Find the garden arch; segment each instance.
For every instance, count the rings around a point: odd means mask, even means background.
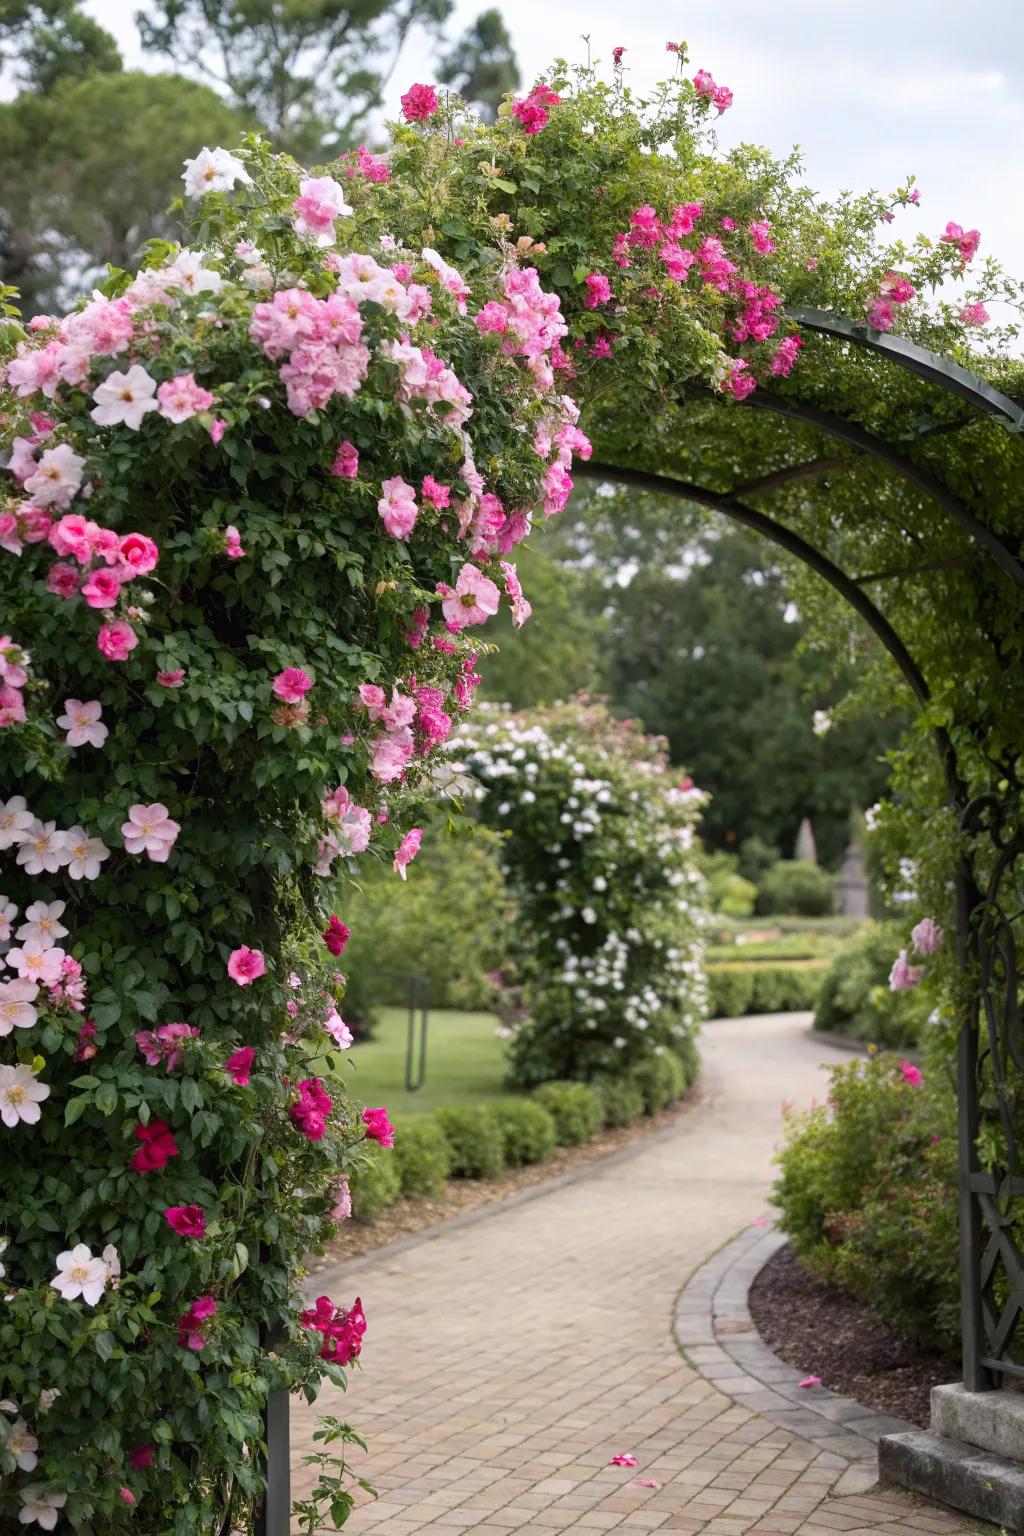
[[[1013,745],[992,764],[999,776],[991,789],[969,785],[950,729],[936,724],[933,733],[947,793],[962,838],[955,873],[958,964],[967,983],[958,1001],[957,1090],[959,1117],[961,1315],[964,1387],[977,1392],[998,1385],[1003,1374],[1024,1380],[1024,1362],[1010,1354],[1015,1332],[1024,1314],[1024,1256],[1013,1232],[1024,1190],[1012,1077],[1024,1067],[1015,922],[1023,914],[1009,911],[1016,863],[1024,847],[1020,795]],[[756,531],[801,561],[843,597],[891,656],[922,711],[928,710],[933,691],[905,636],[867,591],[890,581],[922,581],[923,601],[938,610],[944,598],[927,582],[949,562],[919,558],[889,569],[854,574],[798,529],[754,504],[797,486],[801,499],[812,504],[822,485],[868,461],[888,477],[897,477],[962,530],[998,591],[1024,593],[1021,543],[998,515],[988,522],[973,509],[942,469],[923,464],[906,445],[898,406],[886,430],[871,430],[853,417],[823,408],[819,399],[788,386],[784,391],[758,390],[743,405],[772,420],[777,429],[763,456],[772,468],[724,487],[596,458],[577,472],[707,507]],[[822,310],[796,307],[789,315],[806,334],[819,336],[826,380],[840,372],[856,347],[911,383],[908,398],[918,411],[913,438],[971,434],[984,420],[1015,439],[1018,473],[1024,472],[1024,409],[989,382],[930,349]],[[982,1171],[977,1142],[986,1118],[997,1120],[1007,1150],[1004,1169]],[[982,713],[961,724],[984,753],[987,724]],[[1012,665],[994,630],[989,635],[999,668]],[[807,433],[789,431],[791,423],[810,430],[815,451],[800,452]],[[847,446],[845,455],[827,452],[829,438]],[[700,394],[689,402],[681,395],[683,423],[688,403],[707,407]],[[731,412],[726,430],[745,434]],[[951,417],[949,408],[961,401],[968,410]],[[1019,680],[1008,670],[1007,686],[1019,689]],[[715,404],[718,418],[729,409]]]

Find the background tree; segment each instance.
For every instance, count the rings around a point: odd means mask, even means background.
[[[520,86],[520,74],[511,38],[501,13],[493,8],[480,14],[456,45],[441,59],[437,77],[444,83],[452,86],[477,109],[486,121],[493,121],[502,97]]]
[[[0,0],[0,71],[9,67],[11,79],[19,86],[41,93],[49,91],[61,80],[84,77],[95,72],[116,72],[122,69],[121,54],[113,37],[81,10],[77,0]]]
[[[710,847],[734,850],[756,837],[766,845],[766,856],[791,856],[801,818],[812,818],[821,861],[835,866],[849,840],[850,806],[867,807],[883,792],[887,774],[884,754],[895,744],[903,717],[897,713],[880,718],[874,705],[877,694],[863,687],[877,650],[847,616],[841,641],[828,650],[810,645],[805,605],[835,600],[817,593],[763,539],[684,504],[605,487],[584,486],[564,513],[544,529],[543,550],[519,551],[519,573],[537,611],[516,642],[481,662],[486,693],[520,707],[568,698],[579,689],[606,692],[615,714],[639,717],[646,729],[668,738],[672,759],[684,765],[712,796],[701,831]],[[852,692],[866,694],[873,707],[855,710]]]

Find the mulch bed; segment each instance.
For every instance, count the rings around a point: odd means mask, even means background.
[[[699,1078],[685,1098],[655,1116],[645,1117],[628,1127],[605,1129],[584,1146],[558,1149],[546,1162],[508,1171],[501,1180],[450,1180],[438,1196],[400,1200],[372,1222],[353,1221],[346,1224],[340,1237],[326,1247],[322,1255],[311,1256],[306,1263],[313,1274],[485,1205],[497,1203],[522,1190],[549,1181],[655,1134],[679,1121],[701,1097]]]
[[[864,1304],[817,1279],[800,1265],[788,1244],[774,1255],[755,1280],[748,1297],[751,1314],[762,1339],[779,1357],[807,1374],[817,1375],[828,1389],[859,1402],[874,1411],[899,1417],[926,1428],[929,1422],[929,1391],[934,1385],[958,1379],[960,1364],[918,1343],[872,1313]]]

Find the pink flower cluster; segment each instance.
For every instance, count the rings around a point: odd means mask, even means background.
[[[64,318],[42,347],[32,347],[30,343],[20,343],[16,356],[7,367],[7,381],[22,399],[38,392],[53,400],[62,384],[78,388],[88,377],[94,357],[117,356],[126,350],[135,337],[135,321],[131,299],[123,297],[113,300],[96,298],[79,311]]]
[[[298,1085],[298,1100],[289,1108],[289,1115],[294,1125],[311,1141],[322,1140],[326,1127],[326,1121],[334,1103],[318,1077],[301,1081]]]
[[[370,740],[371,772],[381,783],[391,783],[401,778],[414,753],[415,743],[412,727],[417,713],[417,702],[415,698],[402,694],[397,686],[392,687],[390,704],[383,688],[374,684],[362,684],[358,691],[357,707],[366,710],[371,721],[382,726],[382,730]]]
[[[339,183],[329,176],[315,178],[305,177],[300,182],[300,195],[291,203],[294,215],[293,228],[298,235],[313,239],[317,245],[326,246],[333,244],[336,237],[335,225],[338,218],[351,214],[352,210],[345,200],[344,190]]]
[[[886,332],[892,329],[895,316],[894,306],[906,304],[916,295],[916,289],[907,277],[894,271],[889,271],[884,276],[879,286],[879,294],[865,302],[868,324],[877,331]]]
[[[157,1066],[164,1062],[167,1075],[180,1067],[184,1059],[185,1042],[200,1035],[200,1030],[183,1022],[175,1022],[150,1030],[140,1030],[135,1033],[136,1043],[148,1066]]]
[[[524,357],[531,369],[537,394],[542,395],[552,388],[554,381],[554,366],[562,361],[559,343],[569,330],[561,314],[559,296],[542,289],[536,268],[510,270],[504,281],[504,302],[488,301],[474,319],[481,334],[490,332],[502,335],[500,350],[504,355]],[[606,284],[610,298],[610,283],[596,274],[590,275],[598,281],[597,292],[603,292]]]
[[[398,371],[396,398],[404,404],[421,403],[431,413],[455,428],[463,427],[472,415],[472,396],[448,365],[430,349],[422,348],[407,341],[383,342],[378,352],[395,365]]]
[[[354,803],[344,786],[338,786],[320,802],[329,830],[319,843],[316,873],[323,876],[329,875],[333,861],[339,856],[351,856],[365,851],[370,842],[372,817],[369,810]]]
[[[394,1143],[395,1130],[389,1119],[387,1108],[382,1107],[364,1109],[362,1117],[364,1123],[366,1137],[375,1141],[384,1148],[389,1149],[393,1147]]]
[[[549,120],[549,109],[560,103],[560,97],[546,85],[538,82],[525,98],[515,99],[512,106],[512,115],[522,126],[525,133],[529,136],[535,135],[545,128]]]
[[[719,116],[727,110],[733,103],[733,93],[730,88],[717,85],[708,70],[700,69],[693,79],[693,85],[698,97],[705,99],[716,109]]]
[[[302,288],[276,291],[271,300],[254,306],[249,333],[273,362],[286,358],[278,373],[286,388],[288,406],[296,416],[304,416],[325,406],[336,394],[351,400],[360,388],[369,368],[370,353],[361,341],[363,323],[357,305],[338,292],[321,301]]]
[[[973,229],[966,231],[958,223],[950,222],[946,225],[944,234],[940,237],[941,243],[951,244],[956,246],[964,265],[968,263],[977,252],[980,245],[981,237],[980,231]]]
[[[28,680],[29,654],[7,634],[0,637],[0,728],[25,723],[26,717],[23,689]]]
[[[218,1311],[216,1299],[209,1295],[205,1295],[198,1298],[178,1320],[178,1345],[197,1352],[202,1351],[207,1341],[206,1328]]]
[[[322,1338],[321,1358],[338,1365],[346,1365],[359,1355],[367,1325],[360,1298],[357,1297],[350,1309],[338,1308],[327,1296],[320,1296],[313,1307],[300,1313],[301,1326],[320,1333]]]

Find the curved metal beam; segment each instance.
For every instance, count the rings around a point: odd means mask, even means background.
[[[746,497],[763,494],[792,482],[854,467],[861,461],[860,454],[856,452],[848,455],[826,456],[780,469],[734,488],[730,495]]]
[[[928,702],[930,695],[924,676],[895,629],[859,587],[832,561],[792,530],[739,501],[734,495],[709,491],[671,477],[592,462],[575,464],[575,471],[587,477],[617,481],[655,493],[671,495],[722,513],[760,533],[801,560],[823,578],[848,601],[878,637],[897,665],[920,703]]]
[[[616,481],[658,494],[671,495],[717,511],[753,529],[792,554],[821,576],[847,601],[877,636],[897,665],[918,701],[923,704],[929,700],[930,692],[923,674],[896,630],[853,580],[823,554],[792,530],[739,501],[734,495],[709,491],[671,477],[601,463],[576,461],[573,473],[589,478]],[[960,807],[966,802],[966,789],[960,776],[955,747],[945,727],[937,726],[933,733],[944,771],[951,802]]]
[[[979,520],[942,482],[901,454],[889,443],[856,424],[802,401],[799,397],[783,396],[761,389],[742,402],[745,407],[760,409],[811,425],[854,446],[861,451],[887,464],[924,493],[944,507],[991,556],[1018,587],[1024,590],[1024,569],[1017,557],[990,528]]]
[[[944,389],[966,400],[980,411],[1001,418],[1016,431],[1024,431],[1024,408],[977,375],[937,353],[899,336],[876,331],[864,323],[809,306],[794,306],[785,313],[804,329],[850,341],[883,357],[910,372],[937,384]]]

